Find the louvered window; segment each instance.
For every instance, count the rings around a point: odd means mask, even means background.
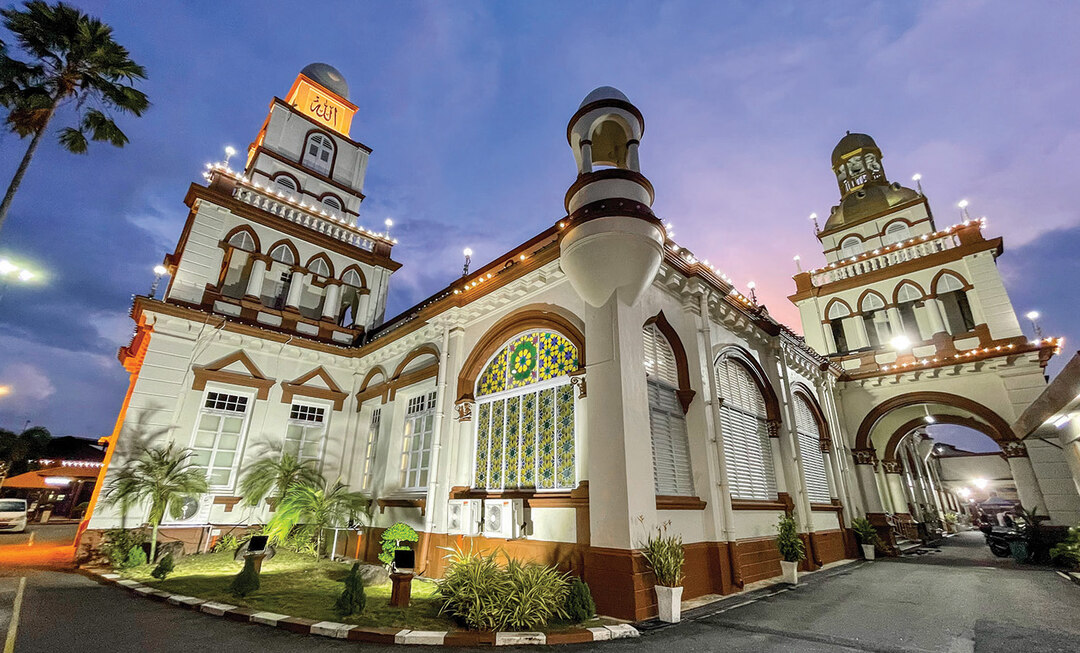
[[[643,329],[645,363],[649,404],[651,440],[653,457],[655,493],[659,495],[679,495],[690,496],[694,494],[685,415],[677,395],[678,375],[674,353],[667,339],[655,324],[648,324]]]
[[[724,452],[732,498],[739,499],[753,499],[768,500],[775,499],[777,490],[764,398],[751,374],[743,364],[729,358],[723,358],[716,363],[715,370],[719,395],[724,400],[720,410]]]
[[[375,462],[377,442],[381,424],[381,408],[377,408],[372,411],[370,420],[365,449],[363,472],[361,486],[362,490],[366,491],[370,491],[372,486],[374,466]]]
[[[821,448],[821,435],[819,425],[806,398],[796,393],[795,398],[796,430],[800,455],[802,463],[807,495],[810,501],[816,503],[829,503],[830,499],[825,460]]]

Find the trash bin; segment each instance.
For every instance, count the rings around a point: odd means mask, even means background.
[[[1015,562],[1021,563],[1026,562],[1028,558],[1028,546],[1026,541],[1022,540],[1014,540],[1009,543],[1010,553]]]

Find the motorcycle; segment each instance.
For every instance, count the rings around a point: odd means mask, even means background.
[[[1023,523],[1010,527],[994,526],[990,524],[982,524],[979,529],[984,533],[985,540],[992,553],[997,557],[1003,558],[1011,556],[1015,557],[1022,553],[1026,558],[1027,548],[1027,533]],[[1023,543],[1023,552],[1019,551],[1014,543]]]

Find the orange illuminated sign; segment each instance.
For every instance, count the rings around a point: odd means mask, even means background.
[[[319,123],[343,135],[348,136],[352,118],[358,107],[354,105],[310,80],[305,75],[300,75],[294,84],[287,98],[287,102],[302,113],[309,116]]]

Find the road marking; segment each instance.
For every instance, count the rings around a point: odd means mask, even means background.
[[[36,531],[31,531],[28,540],[27,546],[32,546],[34,542],[35,532]]]
[[[4,653],[14,653],[15,642],[23,597],[26,583],[26,577],[21,577],[19,582],[17,591],[14,599],[11,617],[4,648]]]

